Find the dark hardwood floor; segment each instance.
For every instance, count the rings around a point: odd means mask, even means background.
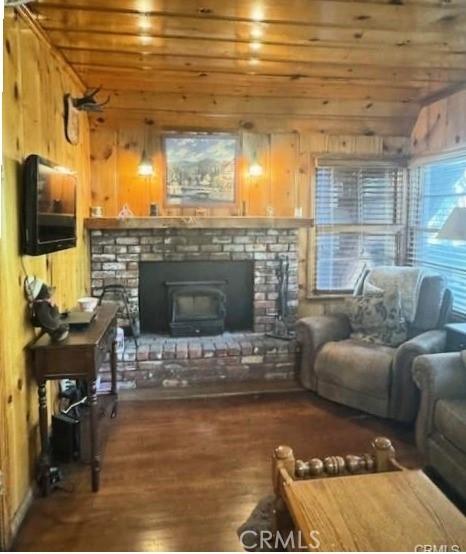
[[[386,435],[392,439],[397,449],[399,461],[409,467],[419,466],[411,429],[315,398],[311,393],[299,392],[272,395],[165,401],[129,401],[121,403],[118,418],[113,423],[106,446],[101,489],[97,494],[91,493],[87,466],[71,472],[64,483],[72,492],[56,491],[48,498],[35,501],[21,529],[15,546],[17,550],[61,551],[150,550],[241,550],[235,530],[247,517],[260,497],[271,493],[270,460],[273,448],[280,444],[290,444],[299,457],[306,457],[365,452],[373,436]]]

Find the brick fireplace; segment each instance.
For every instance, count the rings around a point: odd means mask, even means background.
[[[264,335],[273,329],[273,316],[277,310],[278,288],[277,268],[281,257],[286,256],[289,261],[289,288],[288,307],[291,321],[295,318],[298,304],[298,228],[288,228],[186,228],[182,227],[107,229],[91,229],[91,279],[92,295],[99,296],[104,285],[119,283],[127,287],[132,311],[138,320],[140,316],[145,317],[146,306],[141,306],[144,296],[139,289],[149,264],[154,272],[164,264],[180,264],[177,278],[169,281],[190,280],[190,275],[182,268],[185,262],[202,262],[219,264],[223,262],[248,262],[252,269],[252,321],[249,329],[226,329],[226,334],[209,337],[174,338],[163,332],[142,333],[137,353],[130,340],[120,370],[120,386],[128,388],[147,386],[176,386],[221,380],[276,379],[290,378],[294,373],[296,343],[272,339]],[[228,282],[227,275],[221,278]]]

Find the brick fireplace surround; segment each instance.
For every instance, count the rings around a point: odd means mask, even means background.
[[[171,261],[222,261],[249,260],[254,262],[254,298],[253,303],[254,329],[210,337],[176,338],[160,335],[142,334],[137,352],[132,341],[127,338],[125,353],[119,365],[119,387],[126,388],[157,386],[172,387],[211,382],[255,380],[291,379],[295,372],[296,345],[294,341],[283,341],[266,337],[265,332],[272,330],[273,316],[277,308],[278,286],[276,271],[280,257],[287,254],[289,261],[289,296],[288,305],[292,320],[296,315],[298,300],[298,262],[297,258],[298,232],[297,228],[172,228],[91,229],[91,286],[93,296],[99,296],[105,284],[123,283],[127,288],[132,310],[137,316],[139,312],[139,263],[144,262]],[[109,381],[105,366],[102,373],[102,389]]]

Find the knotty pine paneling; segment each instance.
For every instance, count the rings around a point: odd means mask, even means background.
[[[56,298],[62,308],[71,308],[88,287],[88,259],[82,220],[87,211],[90,200],[89,169],[89,133],[87,116],[81,116],[81,137],[78,146],[69,145],[65,140],[63,124],[63,95],[68,92],[78,95],[82,91],[79,81],[61,59],[24,19],[10,9],[6,11],[4,24],[3,149],[4,178],[2,185],[2,203],[0,249],[0,298],[2,309],[0,315],[0,363],[0,442],[1,468],[5,475],[6,494],[3,498],[4,505],[6,534],[10,533],[11,523],[22,504],[33,482],[38,443],[36,388],[26,358],[25,347],[35,336],[29,322],[23,290],[24,271],[38,276],[57,288]],[[20,211],[21,163],[29,153],[37,153],[58,163],[75,169],[78,174],[78,248],[39,257],[20,256],[19,246],[20,234]]]
[[[462,149],[466,152],[466,89],[423,107],[419,115],[411,136],[411,153],[414,157],[422,155],[443,153],[449,151]]]
[[[314,168],[310,155],[332,154],[346,156],[363,155],[385,157],[401,156],[406,153],[408,141],[403,137],[349,136],[330,136],[314,133],[283,132],[279,133],[257,133],[242,131],[239,134],[240,146],[237,181],[237,202],[230,207],[208,208],[207,213],[211,215],[236,215],[245,206],[247,215],[266,215],[271,210],[277,216],[294,216],[296,207],[302,208],[304,217],[310,215],[310,176]],[[109,119],[104,115],[91,118],[91,179],[92,205],[103,207],[105,216],[116,216],[126,202],[135,215],[148,216],[151,202],[158,203],[164,215],[190,215],[195,213],[195,208],[182,208],[164,205],[165,165],[163,151],[163,131],[155,124],[144,123],[145,119]],[[153,178],[138,177],[137,168],[145,143],[147,152],[152,155],[155,173]],[[250,177],[247,170],[254,157],[260,162],[264,169],[263,176]]]
[[[205,0],[200,7],[198,0],[172,0],[169,6],[149,2],[142,12],[139,0],[118,0],[110,3],[105,0],[39,0],[30,5],[31,12],[53,43],[63,54],[88,87],[103,87],[102,95],[111,94],[105,117],[107,121],[155,119],[160,130],[246,131],[271,135],[285,133],[321,133],[325,135],[402,136],[409,137],[421,105],[432,99],[448,95],[466,81],[465,28],[466,7],[463,1],[409,0],[401,2],[329,0],[297,1],[276,0],[224,2]]]

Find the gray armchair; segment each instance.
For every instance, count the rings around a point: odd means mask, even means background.
[[[301,346],[300,378],[302,385],[323,397],[382,417],[387,417],[402,421],[413,421],[416,416],[419,402],[419,393],[411,375],[413,361],[418,355],[441,352],[445,349],[446,333],[442,328],[449,316],[453,297],[439,274],[426,274],[422,277],[414,319],[409,326],[409,340],[396,348],[350,338],[351,330],[347,315],[341,314],[303,318],[297,324],[297,339]]]
[[[466,500],[466,368],[463,361],[466,352],[428,355],[421,356],[416,359],[413,370],[413,377],[421,392],[421,402],[416,424],[416,440],[418,447],[424,455],[427,465],[433,468]]]

